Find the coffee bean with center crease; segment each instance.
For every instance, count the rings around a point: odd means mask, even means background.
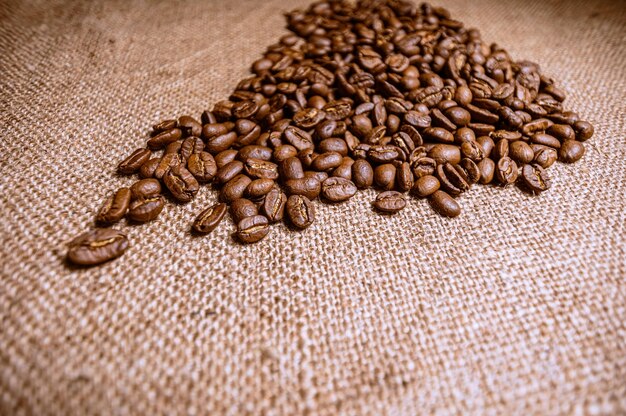
[[[312,202],[304,196],[300,195],[291,195],[288,199],[285,207],[287,215],[292,225],[298,228],[303,229],[309,227],[314,222],[315,216],[315,211]]]
[[[184,167],[181,165],[177,165],[169,170],[164,176],[163,179],[166,186],[176,200],[180,202],[188,202],[192,200],[199,189],[199,184],[195,177]]]
[[[109,197],[105,201],[96,217],[96,223],[106,225],[112,224],[122,219],[127,212],[130,204],[131,196],[131,189],[124,187],[122,187]]]
[[[558,155],[556,149],[549,147],[541,145],[536,144],[532,144],[531,147],[534,153],[534,157],[533,162],[539,165],[545,169],[549,167],[557,161]]]
[[[317,177],[313,177],[309,176],[303,178],[286,180],[285,184],[285,188],[288,195],[301,195],[306,197],[309,199],[315,199],[320,194],[321,190],[321,183]]]
[[[244,165],[244,169],[247,175],[253,178],[262,179],[270,179],[274,180],[279,178],[278,166],[271,162],[259,159],[250,158],[245,161]]]
[[[258,214],[258,209],[256,205],[251,201],[242,197],[231,202],[230,209],[231,216],[235,224],[239,223],[242,219],[253,216]]]
[[[394,191],[386,191],[379,194],[376,198],[373,204],[376,209],[381,212],[391,214],[396,213],[400,211],[406,207],[406,201],[404,197],[400,192]]]
[[[100,264],[113,259],[122,255],[129,246],[128,240],[125,234],[117,230],[111,229],[98,229],[86,232],[73,239],[69,244],[67,259],[76,265],[89,266]]]
[[[154,220],[159,215],[163,209],[165,204],[164,198],[160,195],[156,195],[148,198],[142,198],[134,200],[130,203],[129,209],[127,214],[127,218],[132,221],[142,223]]]
[[[187,161],[187,168],[192,175],[200,182],[207,182],[213,179],[217,172],[217,165],[213,156],[207,152],[201,151],[201,152],[192,154]]]
[[[276,188],[274,188],[266,195],[262,205],[261,210],[262,214],[266,216],[271,223],[282,221],[287,197],[283,192]]]
[[[164,131],[149,139],[147,142],[148,147],[153,150],[157,150],[162,148],[173,142],[175,142],[182,137],[182,131],[177,128],[172,128],[174,129]]]
[[[498,161],[495,172],[495,175],[499,183],[503,185],[508,185],[513,183],[517,180],[518,176],[518,168],[515,162],[511,158],[507,157],[503,157]]]
[[[124,174],[132,174],[138,171],[143,164],[147,162],[150,158],[151,153],[149,149],[141,148],[136,150],[129,156],[121,162],[118,166],[118,172]]]
[[[130,188],[130,192],[133,199],[147,198],[155,196],[161,193],[161,185],[159,181],[155,179],[150,178],[137,181]]]
[[[267,236],[269,232],[269,224],[267,218],[261,215],[255,215],[244,218],[237,223],[237,231],[235,234],[239,241],[246,244],[258,242],[259,241]]]
[[[461,212],[461,208],[457,202],[447,193],[441,190],[437,190],[428,198],[432,207],[436,212],[443,216],[450,217],[454,217],[458,216]]]
[[[338,177],[330,177],[321,184],[321,194],[327,201],[334,202],[341,202],[346,200],[355,195],[357,191],[357,187],[352,181]]]
[[[546,171],[542,167],[538,165],[526,164],[522,169],[522,188],[533,194],[539,193],[549,189],[551,185],[551,181]]]
[[[192,225],[192,229],[196,232],[204,234],[212,232],[219,224],[221,222],[227,211],[227,205],[223,203],[217,203],[202,211],[197,217]]]

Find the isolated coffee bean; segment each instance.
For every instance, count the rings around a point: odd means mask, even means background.
[[[376,198],[373,204],[375,209],[379,211],[384,213],[388,213],[392,214],[400,211],[406,207],[406,201],[404,197],[400,192],[394,191],[386,191],[379,194]]]
[[[594,127],[589,122],[580,120],[573,123],[573,127],[576,136],[576,140],[583,142],[591,138],[594,133]]]
[[[112,224],[122,219],[128,210],[131,198],[131,189],[124,187],[122,187],[109,197],[105,201],[96,217],[96,223],[106,225]]]
[[[550,178],[545,170],[541,166],[537,165],[525,164],[522,170],[522,177],[523,189],[524,189],[532,193],[539,193],[544,191],[550,188],[551,184]]]
[[[276,188],[274,188],[266,195],[261,208],[261,213],[266,216],[269,222],[272,223],[282,221],[287,197],[283,192]]]
[[[269,232],[269,226],[267,218],[261,215],[255,215],[244,218],[238,222],[236,236],[239,241],[246,244],[258,242],[259,241],[267,236]]]
[[[147,198],[155,196],[161,193],[161,185],[159,181],[155,179],[150,178],[136,181],[130,188],[130,193],[133,199]]]
[[[76,265],[89,266],[100,264],[113,259],[122,255],[129,246],[128,240],[125,234],[117,230],[111,229],[97,229],[81,234],[70,242],[67,257],[68,260]]]
[[[195,232],[204,234],[212,232],[219,224],[222,220],[226,213],[228,208],[226,204],[222,203],[217,203],[204,210],[198,215],[193,224],[192,228]]]
[[[156,196],[134,200],[130,204],[129,209],[127,214],[127,218],[132,221],[142,223],[154,220],[161,212],[165,205],[164,198],[160,195],[156,195]]]
[[[147,162],[150,158],[151,153],[149,149],[141,148],[134,151],[134,152],[118,165],[118,172],[124,174],[132,174],[138,171],[143,164]]]
[[[180,165],[177,165],[169,170],[164,176],[163,179],[166,186],[175,199],[180,202],[188,202],[192,200],[199,189],[199,184],[195,177],[184,167]]]
[[[240,198],[233,201],[230,205],[230,211],[232,219],[235,224],[239,223],[243,219],[249,217],[254,216],[258,214],[258,209],[255,203],[249,200],[244,198]]]
[[[454,217],[458,216],[461,212],[461,207],[450,195],[443,191],[437,190],[429,197],[429,201],[433,209],[439,214],[443,216],[450,217]]]
[[[324,199],[331,202],[341,202],[346,200],[355,195],[357,191],[357,187],[352,181],[338,177],[330,177],[321,184],[321,193]]]
[[[585,152],[584,145],[578,141],[574,140],[565,140],[561,145],[558,152],[559,161],[566,163],[572,163],[578,161],[583,156]]]
[[[302,229],[306,228],[312,224],[315,218],[315,211],[312,202],[304,196],[300,195],[291,195],[288,199],[286,205],[286,212],[291,224],[298,228]]]

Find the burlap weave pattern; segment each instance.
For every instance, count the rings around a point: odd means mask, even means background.
[[[64,266],[65,243],[89,226],[104,195],[133,179],[115,176],[116,162],[144,143],[151,122],[186,113],[196,115],[227,95],[264,48],[286,32],[281,14],[307,1],[129,1],[83,2],[0,0],[0,271],[0,415],[89,414],[276,414],[626,414],[626,148],[625,5],[618,1],[550,1],[447,0],[443,5],[468,25],[480,28],[485,38],[506,47],[515,58],[534,60],[568,92],[567,105],[594,123],[597,131],[580,163],[552,167],[553,190],[533,198],[513,188],[477,187],[459,199],[465,212],[454,221],[435,216],[424,201],[411,200],[408,208],[392,218],[371,212],[374,191],[362,192],[347,203],[329,207],[316,202],[318,220],[303,233],[277,226],[259,245],[240,246],[230,239],[234,227],[228,220],[207,238],[192,238],[187,230],[195,214],[217,198],[207,186],[190,205],[169,206],[154,224],[124,228],[133,244],[124,257],[98,268],[72,271]]]

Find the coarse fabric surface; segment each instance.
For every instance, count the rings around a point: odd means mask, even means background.
[[[554,188],[535,198],[513,188],[476,186],[459,199],[464,211],[458,219],[446,219],[434,214],[425,201],[411,199],[408,208],[393,217],[375,214],[371,206],[375,191],[360,192],[348,202],[331,206],[316,202],[317,222],[301,233],[276,225],[266,239],[250,247],[236,244],[231,237],[234,227],[228,219],[208,237],[191,237],[188,227],[197,213],[217,199],[216,192],[205,186],[189,205],[168,205],[156,222],[140,226],[118,225],[130,235],[131,247],[122,258],[92,269],[68,268],[64,263],[67,241],[92,226],[94,215],[106,194],[135,180],[115,175],[117,162],[145,143],[151,125],[161,119],[200,113],[228,95],[265,48],[287,32],[282,12],[308,5],[305,0],[117,1],[0,0],[0,273],[0,415],[246,414],[289,415],[546,414],[626,414],[626,107],[626,9],[624,1],[557,1],[447,0],[441,3],[468,26],[480,28],[485,39],[505,47],[515,59],[533,60],[569,94],[565,104],[597,128],[581,162],[551,167]]]

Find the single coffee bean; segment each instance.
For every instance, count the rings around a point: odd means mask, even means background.
[[[431,175],[425,175],[415,181],[414,185],[411,191],[414,194],[420,197],[426,197],[432,194],[440,188],[440,182],[435,176]]]
[[[283,192],[276,188],[274,188],[268,192],[265,198],[261,207],[261,211],[263,215],[265,215],[270,223],[281,221],[283,217],[285,206],[287,200],[287,196]]]
[[[411,190],[414,184],[414,175],[408,162],[402,162],[396,169],[396,187],[398,191],[403,192],[407,192]]]
[[[291,145],[293,146],[299,151],[310,148],[313,148],[313,142],[310,134],[305,131],[294,126],[290,126],[284,131],[283,135],[284,139]]]
[[[550,188],[551,184],[551,181],[547,173],[541,166],[537,165],[525,164],[522,170],[522,177],[523,189],[524,189],[534,194],[542,192]]]
[[[161,185],[159,181],[155,179],[150,178],[148,179],[143,179],[136,182],[130,187],[130,193],[133,199],[147,198],[159,195],[161,192]]]
[[[465,142],[471,141],[475,141],[476,139],[475,132],[471,129],[466,127],[462,127],[458,129],[457,129],[455,133],[454,134],[455,143],[461,145]]]
[[[477,164],[472,160],[468,158],[465,158],[461,160],[460,164],[455,166],[455,169],[460,170],[461,168],[464,174],[462,175],[467,181],[471,185],[477,183],[480,179],[481,175],[480,170]]]
[[[477,139],[477,140],[483,151],[483,156],[486,158],[490,157],[491,154],[495,146],[493,139],[488,136],[482,136]]]
[[[456,126],[466,126],[471,120],[471,116],[469,112],[463,108],[458,106],[454,106],[446,109],[445,114]]]
[[[153,125],[152,129],[154,134],[157,134],[171,129],[176,128],[177,122],[177,120],[173,120],[169,119],[171,120],[165,120]]]
[[[271,189],[275,187],[275,182],[270,179],[255,179],[248,185],[244,193],[245,196],[253,200],[256,200],[266,195]]]
[[[282,161],[280,168],[282,177],[287,180],[292,179],[300,179],[304,177],[304,170],[301,162],[299,158],[295,157],[290,157]]]
[[[567,140],[562,143],[560,148],[558,152],[559,161],[566,163],[572,163],[578,161],[584,155],[585,151],[583,144],[575,140]]]
[[[248,145],[240,149],[236,159],[246,162],[249,159],[257,159],[266,161],[270,161],[272,157],[272,151],[269,147],[265,146],[255,145]]]
[[[400,211],[406,207],[406,201],[404,197],[400,192],[394,191],[386,191],[379,194],[376,198],[373,204],[375,208],[379,211],[384,213],[388,213],[392,214]]]
[[[336,177],[340,177],[348,180],[352,180],[352,166],[355,160],[347,156],[342,158],[342,163],[336,168],[332,172],[330,176]]]
[[[158,179],[163,178],[166,173],[172,168],[180,164],[180,158],[178,154],[165,154],[160,160],[154,172],[154,177]]]
[[[214,178],[214,182],[218,184],[224,184],[228,182],[241,173],[244,169],[244,165],[241,161],[237,160],[233,160],[225,165],[218,169]]]
[[[388,163],[377,166],[374,171],[374,182],[376,186],[384,190],[391,190],[395,187],[396,177],[396,167],[392,164]]]
[[[437,166],[436,173],[443,189],[452,194],[457,195],[469,189],[470,185],[466,177],[465,172],[456,168],[457,165],[453,165],[448,163]]]
[[[124,174],[132,174],[138,171],[143,164],[147,162],[150,158],[151,153],[149,149],[141,148],[136,150],[129,156],[121,162],[118,166],[118,172]]]
[[[131,189],[124,187],[122,187],[109,197],[105,201],[96,217],[96,223],[106,225],[112,224],[122,219],[127,212],[130,204],[131,196]]]
[[[164,154],[170,154],[172,153],[179,154],[180,150],[182,146],[182,142],[180,141],[176,141],[171,143],[170,143],[165,147]]]
[[[517,180],[518,176],[518,168],[515,162],[511,158],[507,157],[502,157],[498,162],[496,167],[495,176],[499,183],[506,186],[513,183]]]
[[[175,142],[182,137],[182,131],[177,128],[173,128],[173,129],[161,132],[148,140],[147,143],[148,147],[153,150],[157,150],[162,148],[173,142]]]
[[[545,169],[549,167],[557,161],[558,155],[556,149],[549,147],[537,144],[532,144],[531,147],[534,153],[534,157],[533,162],[538,165]]]
[[[332,151],[321,154],[314,158],[311,167],[313,170],[320,171],[324,171],[328,172],[338,167],[341,163],[343,159],[340,153]]]
[[[160,161],[160,158],[153,158],[142,164],[139,170],[139,176],[142,178],[150,178],[154,177],[155,172],[158,165]]]
[[[491,183],[494,177],[495,173],[495,167],[496,167],[495,163],[492,159],[486,158],[482,160],[477,164],[480,171],[480,177],[479,182],[482,184],[487,184]]]
[[[200,137],[202,133],[202,124],[192,117],[187,115],[184,115],[178,118],[177,127],[182,131],[183,135],[187,136]]]
[[[475,161],[481,161],[484,157],[483,149],[476,140],[472,140],[470,141],[466,141],[461,144],[461,153],[464,158],[468,158]]]
[[[225,165],[233,161],[234,161],[238,154],[238,151],[234,149],[229,149],[219,153],[214,156],[214,159],[218,169],[222,168]]]
[[[297,179],[290,179],[285,182],[285,188],[288,195],[302,195],[311,200],[317,198],[321,191],[321,183],[317,177],[304,177]]]
[[[570,126],[566,124],[554,124],[545,132],[555,137],[561,141],[568,140],[575,140],[576,138],[574,129]]]
[[[327,172],[309,171],[305,171],[304,176],[305,180],[307,178],[311,178],[316,179],[321,183],[330,177],[330,176]]]
[[[429,127],[424,130],[422,134],[425,139],[436,142],[443,143],[448,143],[446,144],[454,143],[454,138],[453,134],[449,131],[443,128],[437,127]]]
[[[321,186],[321,193],[324,199],[331,202],[341,202],[346,200],[355,195],[357,191],[357,187],[352,181],[338,177],[330,177],[323,182]]]
[[[551,147],[555,149],[559,149],[561,147],[561,143],[558,139],[551,135],[543,133],[535,133],[530,138],[530,143],[538,144]]]
[[[84,233],[73,239],[69,244],[67,259],[76,265],[89,266],[97,265],[121,256],[126,250],[129,245],[126,235],[117,230],[111,229],[96,229]]]
[[[460,163],[461,157],[461,152],[460,147],[455,145],[441,144],[435,144],[428,152],[428,157],[434,159],[438,163],[443,163],[448,162],[454,164]]]
[[[192,230],[198,233],[206,234],[211,232],[217,227],[224,217],[227,210],[227,205],[222,203],[217,203],[202,211],[197,217],[194,222],[192,226]]]
[[[245,161],[244,165],[244,169],[247,175],[253,178],[257,178],[262,179],[262,178],[275,180],[279,178],[278,166],[271,162],[259,159],[250,158]]]
[[[195,153],[190,156],[187,163],[187,168],[192,175],[200,182],[207,182],[213,179],[217,172],[217,165],[212,155],[207,152],[202,151],[199,153]]]
[[[309,199],[302,195],[291,195],[288,199],[286,205],[286,210],[287,216],[292,224],[296,227],[302,229],[309,227],[313,223],[315,216],[315,211],[312,203]]]
[[[236,131],[232,131],[227,133],[206,139],[205,144],[205,150],[213,155],[217,155],[217,154],[230,148],[236,141],[238,137]]]
[[[352,166],[352,179],[357,187],[362,189],[372,186],[374,177],[374,171],[372,167],[369,162],[364,159],[357,159]]]
[[[160,195],[134,200],[130,203],[129,210],[127,214],[127,218],[132,221],[142,223],[154,220],[160,213],[163,209],[165,204],[164,198]]]
[[[454,217],[458,216],[461,212],[461,208],[459,204],[447,193],[441,190],[437,190],[429,197],[429,201],[433,209],[439,214],[443,216],[450,217]]]
[[[235,224],[239,223],[243,219],[249,217],[254,216],[258,214],[258,209],[255,203],[247,199],[243,198],[240,198],[233,201],[230,206],[230,211],[232,219]]]
[[[181,157],[181,161],[187,162],[191,155],[199,153],[203,151],[204,147],[204,142],[198,137],[188,137],[182,142],[181,147],[179,152]]]
[[[529,122],[523,125],[521,130],[522,134],[529,137],[536,133],[540,132],[545,131],[551,127],[554,123],[550,120],[544,118],[540,118]]]
[[[222,135],[227,134],[234,126],[234,124],[222,123],[206,123],[203,127],[201,137],[206,140]]]
[[[180,202],[188,202],[192,200],[199,189],[199,184],[195,177],[184,167],[181,165],[177,165],[169,170],[164,176],[163,179],[166,186],[176,200]]]
[[[267,236],[269,232],[269,226],[267,218],[261,215],[255,215],[243,218],[242,220],[238,222],[236,236],[239,241],[246,244],[258,242],[259,241]]]
[[[242,198],[247,187],[252,181],[249,177],[244,174],[238,174],[233,178],[225,184],[220,193],[220,199],[222,202],[229,203],[237,199]]]
[[[277,164],[289,158],[297,156],[298,152],[296,148],[290,145],[280,145],[275,148],[272,154],[272,158]]]
[[[577,140],[582,142],[587,140],[592,137],[594,133],[594,129],[593,125],[586,121],[580,120],[574,122],[573,126]]]
[[[380,164],[387,163],[391,162],[400,158],[401,154],[400,150],[396,146],[392,145],[372,145],[367,154],[367,159],[371,162]]]
[[[524,141],[518,140],[510,143],[509,148],[509,156],[514,160],[520,164],[526,164],[531,162],[534,157],[534,153],[531,147]]]

